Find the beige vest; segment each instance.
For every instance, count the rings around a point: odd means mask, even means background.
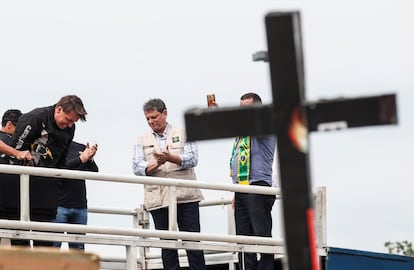
[[[168,205],[168,186],[156,185],[144,185],[144,204],[147,210],[149,211],[169,206]],[[196,176],[193,168],[184,169],[180,169],[180,167],[174,163],[167,162],[160,166],[159,166],[152,176],[157,177],[171,178],[192,180],[196,180]],[[169,125],[169,130],[167,135],[166,146],[171,154],[178,155],[183,154],[185,139],[185,131],[186,130]],[[150,132],[139,138],[139,144],[143,147],[144,157],[149,164],[155,161],[154,152],[161,152],[160,148],[152,132]],[[189,188],[177,187],[176,191],[177,203],[184,203],[195,202],[203,200],[204,198],[200,190],[196,188]]]

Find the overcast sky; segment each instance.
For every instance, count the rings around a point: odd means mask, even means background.
[[[252,62],[252,54],[259,50],[267,50],[263,16],[270,11],[300,10],[302,16],[307,98],[313,100],[343,96],[352,97],[391,93],[397,93],[399,120],[398,126],[374,127],[311,135],[310,140],[312,185],[327,187],[328,232],[328,246],[385,252],[384,241],[414,241],[413,192],[412,162],[414,129],[413,117],[414,91],[414,30],[413,3],[404,0],[382,1],[218,1],[131,1],[81,0],[70,1],[41,0],[37,1],[0,1],[0,88],[3,96],[0,109],[18,108],[25,112],[37,107],[52,105],[63,95],[76,94],[82,98],[89,114],[85,123],[78,123],[75,139],[81,142],[98,142],[99,149],[96,159],[101,172],[131,175],[132,150],[138,136],[149,130],[142,112],[142,104],[152,97],[160,97],[167,103],[169,123],[184,126],[183,115],[188,108],[206,106],[206,94],[214,93],[220,106],[238,106],[240,95],[251,90],[260,94],[266,103],[272,103],[268,64]],[[199,164],[196,170],[199,181],[231,183],[228,173],[228,161],[232,144],[231,139],[199,142]],[[95,182],[88,182],[89,206],[136,208],[143,200],[141,186]],[[202,212],[202,231],[211,233],[226,233],[225,211],[219,207],[215,210]],[[105,226],[112,225],[130,227],[132,222],[125,218],[104,218],[91,215],[89,224]],[[222,223],[211,224],[211,215],[222,217]],[[205,192],[207,199],[217,198],[217,193]],[[88,246],[89,250],[102,250],[98,247]],[[228,198],[232,193],[223,193]]]

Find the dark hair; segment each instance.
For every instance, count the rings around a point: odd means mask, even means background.
[[[166,106],[164,102],[160,99],[158,98],[154,98],[149,100],[143,105],[143,111],[150,111],[155,109],[156,110],[161,113],[165,110],[166,110]]]
[[[86,117],[87,113],[84,107],[83,103],[81,99],[75,95],[69,95],[62,97],[56,104],[56,106],[61,106],[63,111],[63,112],[68,113],[74,110],[81,120],[82,121],[86,121]]]
[[[22,114],[22,112],[20,110],[16,109],[9,109],[3,114],[2,119],[2,127],[6,126],[7,122],[10,121],[15,125],[17,124],[19,118]]]
[[[240,100],[251,99],[251,98],[253,99],[253,103],[258,103],[262,104],[262,101],[259,95],[255,93],[251,92],[247,93],[241,96]]]

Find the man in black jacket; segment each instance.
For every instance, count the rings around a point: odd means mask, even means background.
[[[69,146],[73,139],[75,128],[75,124],[78,120],[85,121],[87,113],[81,99],[75,95],[68,95],[63,97],[54,105],[47,107],[37,108],[21,116],[17,124],[15,132],[10,143],[11,146],[18,150],[29,150],[33,158],[31,162],[33,166],[53,168],[65,168],[66,158]],[[42,221],[49,222],[55,219],[57,206],[57,180],[44,177],[31,176],[30,181],[30,219],[33,221]],[[39,241],[34,241],[33,245],[46,246],[52,246],[53,242]],[[12,159],[10,164],[16,164],[23,165],[22,161]]]

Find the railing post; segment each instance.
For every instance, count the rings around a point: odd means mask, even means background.
[[[137,270],[138,255],[138,251],[136,246],[128,245],[130,246],[126,246],[126,262],[127,270]],[[138,217],[138,215],[137,210],[133,216],[133,228],[139,228]]]
[[[228,235],[234,235],[236,234],[235,227],[235,221],[234,214],[233,203],[228,205],[227,204],[227,209],[228,217],[227,215],[228,225]],[[231,258],[228,264],[229,266],[229,270],[235,270],[235,265],[232,259]]]
[[[228,217],[227,215],[228,222],[228,234],[230,235],[234,235],[236,234],[235,229],[235,225],[234,210],[232,204],[228,205],[227,206]]]
[[[134,227],[136,227],[142,229],[149,229],[149,216],[148,212],[144,209],[144,205],[142,203],[140,207],[141,208],[136,209],[136,214],[134,217]],[[146,259],[146,255],[149,251],[149,248],[144,247],[140,247],[139,250],[139,261],[143,270],[147,269]]]
[[[21,174],[20,177],[20,220],[23,221],[30,221],[30,195],[29,197],[30,191],[29,193],[30,187],[30,176],[26,174]],[[0,241],[0,245],[10,246],[11,245],[11,241],[10,239],[2,238]]]
[[[127,245],[126,248],[126,262],[127,270],[137,270],[137,249],[135,246]]]
[[[29,190],[30,184],[29,178],[30,180],[30,176],[26,174],[21,174],[20,177],[20,220],[23,221],[30,221],[30,194]]]
[[[176,231],[177,229],[177,207],[176,190],[176,186],[170,186],[168,187],[169,205],[168,209],[169,219],[169,231]]]
[[[317,246],[318,248],[322,248],[326,246],[327,244],[327,237],[326,230],[327,226],[326,224],[327,220],[326,201],[326,187],[317,187],[315,190],[315,203],[314,201],[315,209],[315,222],[316,240]]]

